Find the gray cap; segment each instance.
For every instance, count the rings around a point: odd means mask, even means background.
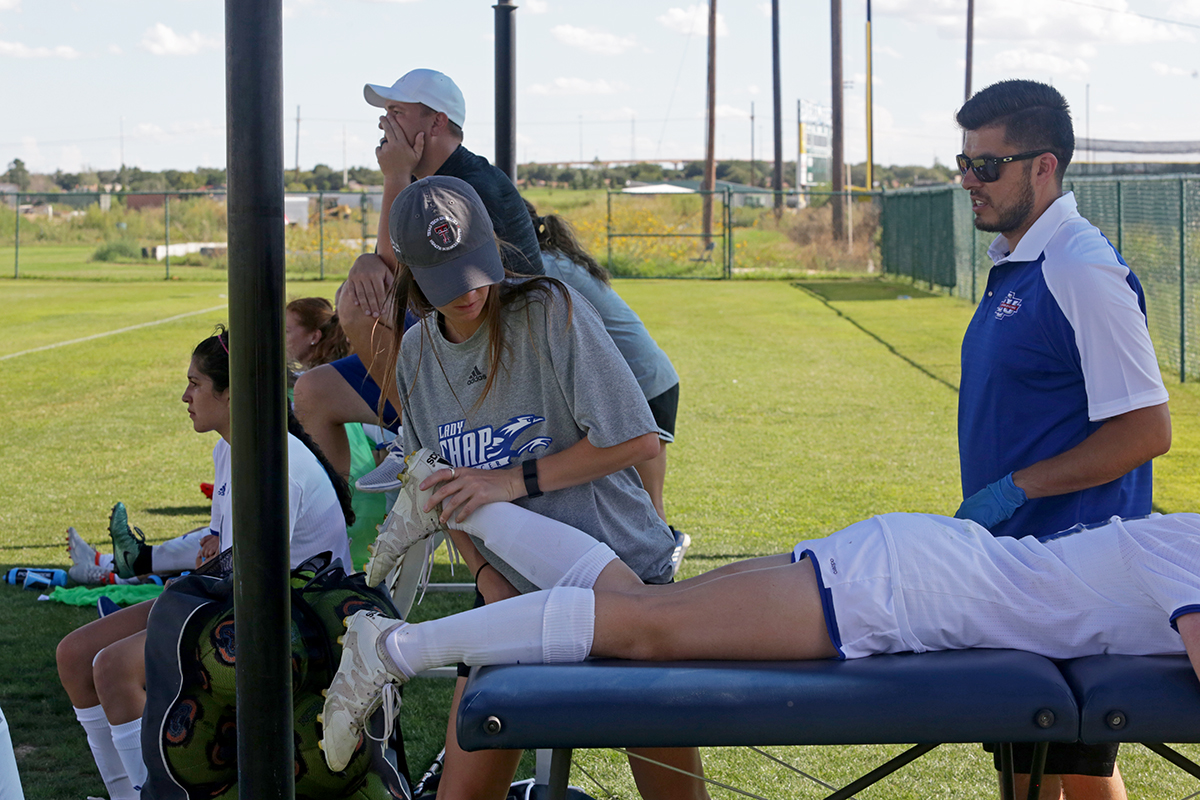
[[[493,225],[480,197],[470,185],[456,177],[432,176],[414,182],[404,189],[392,205],[389,220],[389,232],[398,261],[411,271],[419,287],[433,307],[443,306],[472,290],[501,282],[504,277],[504,269],[494,235]]]

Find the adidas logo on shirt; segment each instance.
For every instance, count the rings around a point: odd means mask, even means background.
[[[480,381],[485,381],[487,377],[477,366],[474,366],[469,376],[467,382],[467,386],[470,386]]]

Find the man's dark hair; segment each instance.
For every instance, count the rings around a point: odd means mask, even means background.
[[[1003,126],[1006,141],[1023,153],[1044,148],[1054,154],[1058,160],[1056,177],[1060,184],[1073,155],[1075,143],[1068,102],[1056,89],[1048,85],[1028,80],[1005,80],[987,87],[972,96],[957,113],[956,120],[964,130],[971,131],[997,126]]]

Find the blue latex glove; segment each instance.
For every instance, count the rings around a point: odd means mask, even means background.
[[[994,525],[1009,519],[1012,515],[1027,499],[1026,493],[1013,483],[1012,472],[1001,479],[985,487],[970,497],[965,499],[955,514],[956,518],[972,520],[990,530]]]

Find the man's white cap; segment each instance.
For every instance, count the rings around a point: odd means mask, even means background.
[[[445,113],[451,122],[463,128],[465,120],[465,103],[461,91],[449,77],[437,71],[426,69],[415,69],[404,75],[390,87],[368,84],[364,85],[364,96],[368,103],[377,107],[385,108],[389,102],[422,103],[437,112]]]

